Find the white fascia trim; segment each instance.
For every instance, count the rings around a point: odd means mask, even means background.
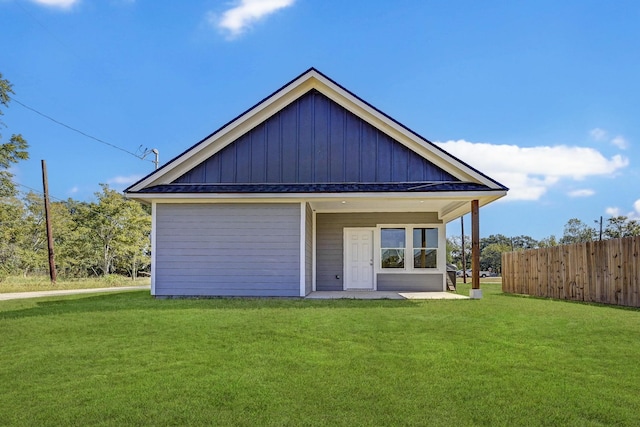
[[[151,205],[152,222],[151,235],[150,234],[151,244],[151,277],[150,294],[154,297],[156,294],[156,253],[157,255],[156,247],[157,237],[156,239],[157,219],[157,204],[153,201]]]
[[[306,297],[306,203],[301,201],[300,206],[300,297]]]
[[[439,217],[446,223],[458,218],[471,212],[471,200],[479,200],[479,209],[494,201],[500,197],[493,198],[478,198],[470,200],[466,200],[466,202],[453,209],[445,212],[439,213]]]
[[[324,200],[329,201],[339,199],[410,199],[444,199],[461,200],[488,199],[495,200],[506,195],[506,191],[502,190],[494,191],[454,192],[380,192],[360,193],[356,192],[342,193],[223,193],[139,193],[135,194],[127,193],[127,197],[139,200],[156,200],[167,199],[171,200],[184,199],[199,199],[204,201],[225,200],[233,201],[244,200],[254,201],[289,200]]]

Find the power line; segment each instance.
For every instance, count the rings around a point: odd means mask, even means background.
[[[25,108],[55,123],[66,128],[98,142],[116,149],[122,151],[139,159],[153,163],[155,163],[154,161],[146,159],[139,155],[120,147],[103,140],[64,123],[25,104],[14,97],[10,99]]]
[[[34,192],[35,193],[42,195],[44,195],[44,192],[41,190],[36,189],[26,185],[18,183],[14,183],[17,185],[28,189]],[[66,202],[66,200],[61,199],[51,195],[49,195],[50,198],[60,202]]]

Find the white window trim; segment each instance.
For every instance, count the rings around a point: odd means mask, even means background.
[[[420,224],[377,224],[374,236],[374,262],[376,274],[421,274],[446,273],[446,229],[444,224],[436,224],[422,223]],[[413,262],[409,263],[407,259],[413,260],[413,254],[412,231],[415,228],[436,228],[438,231],[437,268],[413,268]],[[383,269],[381,266],[381,230],[384,228],[405,228],[405,268],[395,268]],[[410,258],[407,254],[411,254]]]

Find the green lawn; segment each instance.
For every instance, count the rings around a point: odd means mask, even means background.
[[[640,311],[504,295],[497,285],[483,284],[483,300],[409,301],[221,299],[201,300],[153,300],[146,291],[0,302],[0,426],[91,425],[232,425],[249,426],[314,425],[537,426],[640,425]],[[469,290],[461,285],[458,291],[466,295]]]
[[[140,277],[134,281],[130,278],[117,275],[110,275],[105,277],[74,279],[59,278],[56,284],[51,284],[50,280],[48,276],[31,276],[27,277],[17,276],[9,276],[0,281],[0,293],[28,292],[35,291],[65,290],[72,289],[83,289],[113,287],[138,286],[150,284],[150,277]]]

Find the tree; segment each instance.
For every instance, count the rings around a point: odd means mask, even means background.
[[[582,243],[592,241],[596,239],[597,233],[596,229],[589,226],[577,218],[572,218],[565,224],[563,236],[560,241],[561,244],[567,244]]]
[[[544,238],[538,242],[538,247],[543,248],[558,246],[558,242],[555,236],[556,235],[551,235],[550,237]]]
[[[89,263],[89,268],[105,276],[113,272],[116,266],[124,267],[134,278],[139,268],[147,263],[150,249],[148,243],[151,227],[151,220],[149,215],[138,202],[126,199],[123,195],[112,189],[106,184],[101,184],[102,192],[95,193],[98,201],[87,205],[80,206],[78,211],[81,225],[87,232],[89,239],[81,241],[86,253],[86,258]]]
[[[522,235],[511,238],[511,244],[514,250],[524,250],[533,249],[539,246],[539,242],[538,241],[529,236]]]
[[[462,258],[462,240],[461,236],[453,236],[448,238],[447,239],[447,262],[455,265],[459,268],[464,269]],[[465,236],[465,259],[468,267],[470,265],[471,259],[471,246],[469,243],[471,240],[469,236]]]
[[[31,191],[23,197],[24,212],[22,219],[20,246],[20,259],[21,269],[25,275],[31,271],[46,270],[47,256],[46,243],[47,245],[44,206],[43,197]]]
[[[503,243],[491,243],[482,249],[480,257],[480,270],[491,270],[497,273],[501,273],[501,269],[502,253],[512,251],[511,246]]]
[[[48,253],[47,249],[44,204],[43,195],[30,192],[23,198],[24,212],[22,223],[21,260],[21,269],[26,274],[30,272],[45,272],[48,267]],[[50,206],[50,219],[52,224],[54,243],[56,250],[56,265],[59,272],[66,275],[77,276],[86,274],[86,269],[77,268],[79,263],[83,262],[83,258],[81,240],[75,232],[75,223],[68,205],[76,203],[71,198],[66,202],[53,202]],[[76,262],[75,257],[81,262]]]
[[[150,243],[151,221],[151,216],[145,211],[140,203],[132,200],[126,200],[127,209],[125,209],[124,213],[127,223],[126,232],[120,234],[117,238],[117,243],[115,264],[118,268],[126,271],[131,276],[132,280],[136,280],[139,270],[143,269],[150,265],[150,254],[151,248]]]
[[[21,202],[17,197],[0,197],[0,281],[8,275],[17,272],[20,266],[20,254],[19,245],[22,227],[23,206]]]
[[[99,259],[89,219],[91,208],[90,203],[77,201],[69,199],[57,206],[64,206],[66,213],[62,215],[61,222],[65,228],[66,232],[57,232],[54,224],[54,236],[56,248],[56,263],[60,271],[65,275],[75,277],[85,277],[92,274],[98,276],[99,266],[98,268]]]
[[[3,143],[0,133],[0,279],[4,276],[15,271],[19,267],[20,259],[19,252],[20,228],[23,208],[17,196],[17,192],[13,180],[13,175],[9,170],[11,165],[28,158],[28,145],[21,135],[12,135],[7,143]],[[14,93],[10,82],[4,78],[0,72],[0,106],[7,107],[10,101],[10,94]],[[7,126],[0,119],[0,128]],[[0,117],[4,114],[1,107],[0,110]]]
[[[13,174],[8,170],[12,164],[28,159],[27,143],[20,134],[13,134],[7,143],[2,143],[2,136],[0,133],[0,197],[5,197],[16,196],[16,190],[13,181]],[[2,74],[0,72],[0,104],[6,108],[10,101],[10,94],[13,94],[12,86],[8,80],[2,78]],[[6,126],[0,119],[0,128]],[[4,114],[0,108],[0,117]]]
[[[609,239],[618,238],[636,236],[640,235],[640,224],[637,220],[631,219],[625,216],[615,216],[617,217],[612,217],[607,220],[607,225],[603,233]]]
[[[513,243],[512,238],[505,236],[501,234],[492,235],[480,239],[480,250],[482,250],[489,245],[493,244],[497,244],[505,246],[509,246],[513,251]]]

